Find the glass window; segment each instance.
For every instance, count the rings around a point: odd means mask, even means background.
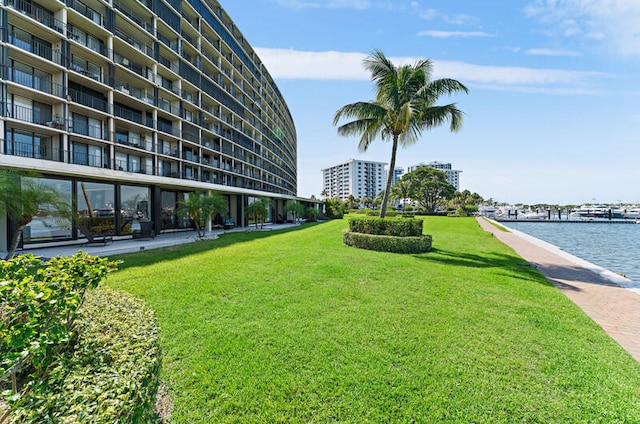
[[[79,222],[78,225],[84,226],[84,229],[94,234],[115,234],[115,212],[114,208],[115,200],[115,190],[113,184],[108,184],[88,182],[81,181],[77,183],[77,202]],[[79,236],[83,236],[80,232]]]
[[[178,220],[175,211],[176,206],[177,202],[177,193],[168,191],[162,191],[161,195],[162,229],[172,229],[178,227]]]
[[[72,114],[73,132],[84,135],[89,135],[88,117],[86,116],[75,113]]]
[[[101,167],[103,162],[102,161],[102,150],[100,147],[96,146],[89,145],[88,148],[88,153],[89,165],[95,167]]]
[[[89,165],[88,156],[88,148],[87,144],[79,143],[73,143],[72,146],[73,163],[80,165]]]
[[[145,221],[150,221],[150,190],[148,187],[126,186],[121,186],[120,190],[121,206],[120,208],[122,233],[131,233],[131,225],[134,220]]]
[[[54,240],[67,239],[71,238],[71,217],[61,216],[56,211],[52,209],[51,205],[41,204],[39,206],[37,214],[25,228],[23,234],[23,240],[25,244]],[[48,186],[58,191],[68,203],[70,207],[72,198],[71,187],[71,181],[42,178],[37,183]]]

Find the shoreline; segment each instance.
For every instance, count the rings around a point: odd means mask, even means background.
[[[492,221],[481,217],[476,217],[476,221],[484,231],[488,232],[511,249],[524,260],[535,266],[540,273],[598,325],[636,360],[640,363],[640,296],[640,286],[628,279],[566,252],[556,246],[519,231],[506,227],[508,233],[496,227]]]
[[[515,235],[535,245],[563,258],[572,263],[595,273],[619,286],[629,290],[634,293],[640,295],[640,283],[632,280],[615,272],[567,252],[558,246],[537,238],[521,231],[508,226],[505,222],[501,222],[486,218],[488,221],[493,222],[506,228]]]

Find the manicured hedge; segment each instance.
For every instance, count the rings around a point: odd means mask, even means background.
[[[393,218],[386,218],[382,219],[377,217],[355,217],[349,219],[349,232],[368,234],[393,236],[404,237],[417,237],[422,235],[423,231],[423,220],[419,219]]]
[[[11,418],[13,423],[69,422],[104,423],[157,423],[158,419],[153,412],[159,382],[160,354],[157,323],[153,312],[145,306],[143,302],[126,294],[107,289],[99,289],[87,293],[82,307],[75,323],[78,340],[72,352],[63,356],[44,380],[35,384],[32,390],[15,405]]]
[[[397,253],[426,253],[431,249],[432,239],[431,235],[409,236],[400,237],[395,236],[368,234],[349,231],[343,231],[343,241],[346,245],[369,250]]]

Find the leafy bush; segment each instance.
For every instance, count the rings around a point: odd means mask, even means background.
[[[326,216],[330,219],[342,219],[345,213],[347,213],[345,203],[340,200],[336,198],[326,198],[325,201],[325,210]]]
[[[431,249],[432,239],[431,235],[409,236],[403,236],[403,237],[383,235],[370,234],[345,231],[343,234],[343,241],[346,245],[364,249],[384,252],[401,253],[407,254],[412,253],[426,253]]]
[[[423,221],[419,219],[385,218],[383,219],[375,217],[358,217],[349,219],[349,231],[357,233],[403,237],[417,237],[422,235],[423,231]]]
[[[87,218],[80,218],[77,224],[85,228],[92,234],[114,234],[115,232],[114,220],[113,217],[89,217]]]
[[[38,381],[55,362],[57,354],[66,349],[75,334],[73,325],[87,290],[95,288],[107,273],[115,269],[116,263],[103,258],[93,257],[79,251],[75,256],[53,258],[44,265],[36,256],[30,254],[19,256],[7,261],[0,261],[0,344],[0,383],[11,380],[12,389],[1,393],[10,403],[19,400],[23,384],[28,387]]]
[[[307,222],[315,222],[319,216],[319,212],[316,208],[312,207],[309,207],[305,209],[304,216]]]
[[[154,314],[141,301],[121,292],[101,289],[88,293],[75,324],[74,329],[79,336],[73,352],[59,356],[59,360],[44,380],[37,382],[29,393],[14,404],[11,419],[16,423],[66,422],[118,423],[147,423],[158,422],[153,410],[159,381],[160,355],[157,324]]]

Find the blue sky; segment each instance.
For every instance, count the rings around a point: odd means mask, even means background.
[[[347,103],[374,99],[373,86],[361,61],[374,49],[380,49],[397,64],[414,62],[423,57],[434,61],[436,77],[457,78],[469,88],[469,94],[441,98],[442,103],[456,102],[465,115],[462,131],[451,134],[446,127],[424,133],[415,145],[398,151],[397,165],[405,168],[416,163],[433,161],[450,162],[455,169],[462,170],[460,187],[501,202],[576,204],[596,202],[640,202],[640,0],[437,0],[431,1],[323,0],[221,0],[221,4],[259,55],[283,93],[295,121],[298,140],[298,194],[302,196],[319,195],[322,189],[322,169],[353,158],[389,162],[391,144],[377,140],[365,154],[357,151],[357,138],[340,137],[332,121],[336,110]]]

